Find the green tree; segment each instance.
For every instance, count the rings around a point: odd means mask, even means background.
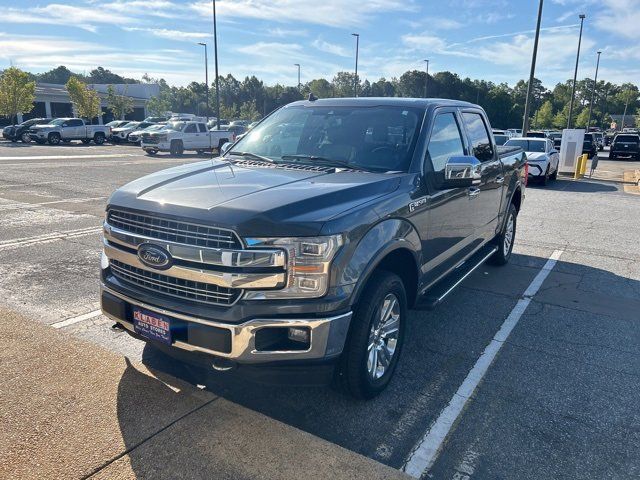
[[[553,118],[552,124],[555,128],[562,129],[567,128],[568,116],[568,105],[565,105],[565,107],[558,111]]]
[[[79,117],[91,120],[101,114],[101,102],[100,98],[96,92],[88,88],[86,84],[76,77],[71,77],[66,84],[66,88],[69,94],[72,103]]]
[[[330,98],[333,94],[333,89],[331,84],[327,79],[322,78],[320,79],[315,79],[309,82],[306,87],[311,92],[318,98]]]
[[[586,128],[587,126],[589,115],[589,109],[585,107],[580,112],[577,116],[575,122],[575,127],[582,128]]]
[[[239,113],[241,119],[254,121],[260,119],[260,113],[256,107],[255,102],[245,102],[240,106]]]
[[[51,70],[38,75],[37,78],[39,82],[47,83],[60,84],[66,84],[70,78],[74,75],[67,67],[63,66],[59,66]]]
[[[547,129],[552,127],[554,118],[553,111],[553,107],[551,101],[547,99],[536,113],[534,117],[536,119],[535,124],[535,128],[540,128]]]
[[[147,102],[147,110],[151,115],[156,116],[162,116],[171,110],[171,102],[169,96],[165,94],[160,93],[160,94],[151,98]]]
[[[31,111],[34,107],[35,93],[35,82],[30,80],[28,74],[15,67],[10,67],[4,71],[0,77],[0,114],[8,117],[12,120],[16,117],[18,113],[26,113]]]
[[[126,95],[126,88],[123,95],[118,95],[115,91],[113,85],[109,85],[107,89],[107,105],[113,114],[115,118],[123,120],[126,115],[134,110],[134,107],[132,98]]]

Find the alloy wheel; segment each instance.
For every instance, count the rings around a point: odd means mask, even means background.
[[[400,304],[398,299],[395,294],[389,293],[385,297],[380,306],[377,317],[372,323],[369,335],[367,354],[367,368],[369,375],[372,379],[376,380],[382,377],[388,369],[395,354],[397,349],[400,323]]]

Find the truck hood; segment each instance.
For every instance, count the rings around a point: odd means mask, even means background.
[[[56,125],[41,124],[37,124],[30,127],[30,129],[40,130],[53,129],[57,127]]]
[[[251,166],[248,162],[229,163],[219,160],[212,160],[168,169],[139,179],[126,185],[114,193],[109,201],[110,207],[116,206],[165,215],[182,217],[212,225],[234,229],[240,236],[307,236],[318,235],[327,221],[343,213],[394,191],[400,183],[401,174],[385,174],[340,170],[317,171],[310,168],[276,168]]]

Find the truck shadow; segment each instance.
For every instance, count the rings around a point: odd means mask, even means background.
[[[176,378],[189,384],[202,386],[211,393],[396,468],[400,467],[409,451],[450,400],[484,349],[494,336],[525,290],[546,262],[546,258],[515,254],[507,267],[482,266],[433,312],[410,311],[405,345],[395,378],[386,391],[372,401],[358,401],[327,387],[271,386],[248,382],[236,373],[219,373],[194,364],[178,362],[171,356],[148,344],[144,348],[142,363],[158,378],[171,384]],[[580,312],[582,298],[589,297],[594,303],[589,305],[590,315],[596,310],[603,315],[633,316],[632,310],[640,309],[640,282],[608,271],[584,265],[559,261],[534,300]],[[130,392],[141,387],[135,369],[122,377],[119,396],[124,402],[117,407],[122,433],[128,448],[138,439],[138,428],[128,423],[133,421],[130,410],[153,408],[145,402],[146,391]],[[543,308],[530,308],[512,334],[517,337],[519,330],[544,321]],[[132,467],[144,462],[135,451],[130,454]],[[167,402],[175,401],[176,396],[167,393]],[[622,312],[621,305],[633,306]],[[639,331],[624,334],[639,335]]]

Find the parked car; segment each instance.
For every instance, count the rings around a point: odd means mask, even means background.
[[[507,133],[508,133],[512,136],[517,137],[521,137],[522,135],[522,129],[514,128],[509,128],[511,129],[507,129]]]
[[[16,125],[11,125],[4,127],[3,132],[3,137],[14,142],[20,140],[24,143],[29,143],[31,140],[29,136],[28,130],[31,126],[39,124],[44,124],[48,123],[53,119],[45,118],[33,118]]]
[[[533,180],[538,180],[543,185],[547,185],[550,180],[556,180],[559,167],[559,152],[554,148],[553,143],[550,139],[540,139],[533,137],[510,138],[505,144],[506,147],[512,146],[522,148],[525,152],[528,165],[528,177]]]
[[[605,146],[610,146],[612,142],[615,135],[615,133],[613,132],[607,132],[604,137],[604,140]]]
[[[622,157],[629,157],[637,159],[635,160],[640,160],[640,135],[623,133],[615,135],[612,142],[609,153],[609,159],[616,159]]]
[[[561,147],[562,137],[562,132],[558,131],[552,131],[548,133],[548,137],[553,143],[554,148],[559,152]]]
[[[115,120],[105,124],[105,126],[109,127],[112,129],[120,127],[125,125],[131,121],[125,120]]]
[[[102,145],[111,133],[111,128],[103,125],[95,125],[87,124],[83,119],[77,118],[58,118],[47,124],[40,124],[32,125],[28,130],[30,139],[42,144],[46,142],[52,145],[58,145],[61,141],[68,142],[75,140],[81,140],[85,145],[93,141],[98,145]]]
[[[547,138],[547,134],[543,131],[529,131],[526,133],[526,137],[529,138]]]
[[[170,122],[161,130],[147,134],[144,134],[141,140],[141,145],[144,151],[150,155],[154,155],[159,152],[168,152],[176,156],[182,155],[183,152],[188,150],[195,151],[202,153],[211,149],[219,149],[226,143],[234,141],[235,137],[232,131],[209,131],[204,122],[186,121],[179,121],[177,122]]]
[[[595,138],[595,134],[587,132],[584,137],[582,154],[588,154],[588,158],[592,158],[598,155],[598,151],[597,142]]]
[[[220,129],[222,131],[229,131],[233,132],[236,137],[244,134],[248,131],[247,127],[245,127],[241,125],[233,125],[229,125],[221,126]],[[214,128],[210,130],[213,131],[218,131],[216,130],[218,129]]]
[[[149,116],[142,121],[145,122],[153,124],[167,122],[169,118],[170,117],[164,116]]]
[[[112,129],[112,133],[111,140],[114,142],[129,142],[129,135],[135,131],[144,129],[154,124],[146,121],[140,122],[133,121],[128,123],[124,126]]]
[[[494,138],[497,145],[504,145],[510,138],[510,136],[506,134],[495,134],[494,132]]]
[[[596,140],[596,143],[598,151],[603,151],[604,149],[604,134],[601,132],[594,132],[593,134]]]
[[[141,129],[139,128],[135,130],[128,135],[128,141],[131,143],[140,143],[142,137],[145,133],[149,133],[161,130],[166,126],[166,123],[156,123],[158,124],[153,124]]]
[[[219,158],[180,166],[138,179],[113,193],[106,209],[101,276],[102,312],[135,337],[154,344],[177,357],[198,361],[217,370],[239,370],[266,380],[269,373],[309,383],[335,381],[356,398],[371,398],[386,388],[396,369],[406,335],[409,307],[434,308],[473,270],[487,260],[502,266],[510,259],[525,190],[527,160],[521,148],[496,146],[483,108],[466,102],[438,99],[374,98],[343,98],[294,102],[276,111]],[[303,124],[294,143],[269,133],[282,124]],[[396,131],[402,131],[402,142],[398,144]]]

